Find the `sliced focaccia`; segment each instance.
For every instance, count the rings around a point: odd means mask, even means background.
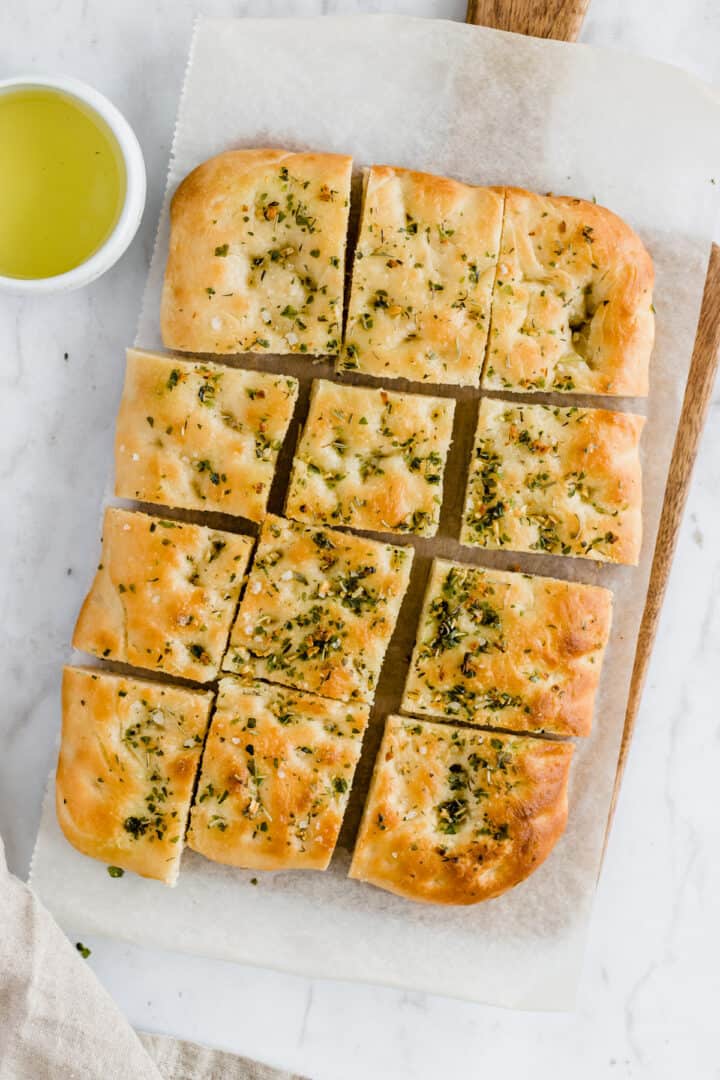
[[[648,391],[648,367],[654,339],[654,318],[652,302],[654,275],[652,260],[639,238],[627,224],[603,207],[576,198],[545,196],[510,188],[506,192],[501,248],[492,300],[492,323],[482,385],[488,389],[522,391],[558,391],[612,395],[646,395]]]
[[[447,178],[385,166],[373,166],[366,174],[359,238],[354,263],[345,344],[338,367],[390,378],[403,378],[419,382],[478,386],[490,322],[490,300],[500,240],[503,195],[497,190],[466,185]]]
[[[222,512],[258,521],[264,517],[278,454],[290,423],[299,388],[296,378],[227,367],[200,361],[190,362],[132,349],[128,350],[125,384],[116,427],[115,452],[115,495],[172,507]]]
[[[409,580],[413,554],[412,548],[395,546],[323,528],[309,526],[269,515],[262,526],[258,547],[222,667],[244,677],[259,678],[341,700],[356,700],[372,703],[381,667]]]
[[[187,841],[188,846],[217,862],[263,870],[298,869],[326,869],[334,851],[358,760],[369,711],[367,706],[340,702],[259,682],[244,683],[229,676],[220,681],[217,703],[203,756],[201,773]]]
[[[100,657],[203,682],[212,680],[218,674],[253,542],[249,537],[109,507],[104,516],[101,561],[78,618],[73,638],[73,647]]]
[[[314,381],[308,418],[296,451],[285,508],[287,516],[300,521],[349,526],[363,530],[433,536],[437,531],[442,501],[444,467],[452,436],[454,400],[416,394],[394,393],[383,389],[344,386],[324,380]]]
[[[403,711],[456,719],[475,724],[518,731],[587,736],[591,730],[594,703],[611,622],[612,596],[608,589],[579,583],[476,567],[435,559],[429,580],[402,703]]]
[[[584,557],[596,560],[634,565],[638,562],[642,536],[642,501],[639,444],[645,417],[627,413],[585,408],[514,404],[509,401],[482,399],[465,500],[461,540],[466,545]]]
[[[108,864],[174,885],[177,879],[191,799],[213,697],[211,693],[109,673],[100,669],[65,667],[62,696],[62,737],[56,780],[56,807],[59,824],[70,843],[83,853]]]
[[[388,717],[384,737],[379,751],[350,870],[350,876],[413,900],[442,904],[469,905],[498,896],[528,877],[547,857],[563,833],[567,822],[567,788],[573,745],[533,738],[496,734],[394,716]]]
[[[171,229],[161,308],[162,335],[165,346],[183,351],[225,354],[243,352],[337,354],[342,324],[344,269],[352,160],[348,156],[308,152],[294,154],[277,148],[227,151],[203,163],[182,181],[173,198],[170,213]]]

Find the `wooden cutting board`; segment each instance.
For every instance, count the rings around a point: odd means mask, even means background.
[[[671,461],[644,612],[639,634],[615,782],[605,837],[606,843],[612,821],[631,741],[687,497],[692,472],[713,389],[720,351],[720,246],[712,244],[700,315],[685,395]],[[576,41],[590,0],[468,0],[466,22],[537,37]]]

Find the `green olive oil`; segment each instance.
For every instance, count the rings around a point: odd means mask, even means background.
[[[125,200],[126,180],[124,162],[116,140],[106,122],[76,98],[51,88],[31,87],[0,93],[0,276],[33,280],[55,276],[79,266],[104,244],[117,223]]]

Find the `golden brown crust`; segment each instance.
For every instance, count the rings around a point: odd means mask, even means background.
[[[83,604],[73,635],[74,648],[105,658],[204,682],[213,679],[218,673],[253,543],[252,538],[111,507],[105,510],[101,559],[93,584]]]
[[[217,705],[203,756],[202,769],[188,835],[188,846],[217,862],[263,870],[298,869],[327,869],[334,850],[350,792],[369,712],[367,705],[351,705],[259,682],[245,683],[229,676],[220,681]]]
[[[451,440],[455,402],[451,399],[387,391],[383,389],[344,386],[324,380],[314,380],[309,414],[296,452],[285,507],[286,515],[296,520],[382,532],[410,533],[430,537],[437,532],[442,501],[444,467]]]
[[[652,299],[654,276],[653,262],[636,233],[623,221],[604,207],[575,198],[545,196],[510,187],[506,192],[502,239],[493,295],[491,330],[482,386],[489,389],[523,391],[549,390],[612,395],[640,396],[648,394],[648,368],[655,335]]]
[[[409,580],[413,550],[319,527],[313,527],[269,515],[262,526],[257,551],[222,668],[248,678],[259,678],[341,700],[373,701],[377,680]]]
[[[164,345],[177,350],[205,353],[252,352],[330,354],[338,353],[342,318],[344,266],[352,159],[348,156],[307,152],[295,154],[279,149],[232,150],[204,162],[183,180],[173,197],[170,214],[171,232],[161,307],[161,326]]]
[[[490,300],[500,240],[503,198],[502,191],[466,185],[447,178],[386,166],[372,166],[367,175],[359,238],[355,258],[345,344],[337,369],[362,371],[378,376],[441,384],[478,386],[490,320]]]
[[[100,669],[65,667],[62,696],[63,719],[62,734],[56,781],[56,807],[59,824],[70,843],[83,853],[104,862],[173,885],[177,878],[187,818],[213,694],[115,674]]]
[[[642,539],[642,480],[638,446],[645,420],[644,416],[604,410],[516,404],[509,401],[482,399],[467,488],[460,541],[465,545],[586,557],[594,560],[637,565]]]
[[[221,366],[201,361],[189,362],[129,348],[124,389],[117,421],[115,444],[115,495],[167,506],[228,513],[259,522],[264,517],[279,450],[287,432],[297,397],[298,381],[289,376]]]
[[[483,732],[393,716],[388,717],[350,870],[350,876],[412,900],[441,904],[466,905],[497,897],[532,874],[547,857],[563,833],[567,822],[567,786],[573,748],[571,744]]]
[[[471,723],[522,732],[544,732],[562,735],[589,736],[595,698],[612,617],[612,593],[602,587],[477,567],[436,559],[431,571],[402,703],[403,711],[456,719]]]

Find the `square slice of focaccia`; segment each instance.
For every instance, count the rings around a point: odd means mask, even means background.
[[[202,768],[187,841],[188,846],[216,862],[262,870],[303,869],[327,869],[336,844],[360,752],[369,712],[367,705],[349,704],[258,682],[245,683],[229,676],[220,681],[217,704],[202,760]]]
[[[510,188],[506,193],[501,247],[492,301],[492,321],[482,385],[488,389],[522,391],[557,391],[610,395],[642,396],[648,394],[648,367],[654,339],[653,289],[654,273],[652,261],[638,236],[625,222],[603,207],[576,198],[545,196]]]
[[[344,349],[337,369],[355,370],[389,378],[400,378],[427,383],[478,386],[490,322],[490,301],[500,241],[503,199],[501,191],[463,184],[447,178],[385,166],[373,166],[366,174],[359,238],[355,256]]]
[[[256,553],[222,668],[248,678],[260,678],[334,699],[372,703],[382,664],[409,580],[414,550],[268,515],[263,525]]]
[[[290,422],[299,390],[296,378],[216,365],[198,360],[191,363],[130,348],[127,357],[125,384],[116,427],[115,450],[115,492],[117,496],[166,506],[227,513],[258,521],[263,519],[279,452]]]
[[[464,545],[585,557],[600,561],[637,565],[642,537],[642,489],[639,444],[645,418],[634,414],[596,409],[515,404],[508,401],[483,399],[480,406],[478,426],[466,491],[461,540]]]
[[[441,904],[468,905],[496,897],[524,880],[540,866],[564,832],[567,820],[567,787],[573,748],[570,743],[477,731],[390,715],[377,758],[349,875],[412,900]]]
[[[394,393],[383,389],[344,386],[324,380],[314,381],[309,415],[296,451],[285,508],[286,516],[302,521],[348,526],[363,530],[433,536],[437,532],[442,501],[444,468],[452,436],[454,400],[416,394]]]
[[[117,867],[174,885],[177,879],[191,799],[213,697],[212,693],[110,673],[100,669],[65,667],[62,694],[62,736],[56,779],[56,808],[59,824],[70,843],[82,853]]]
[[[82,607],[73,636],[73,647],[103,658],[204,682],[217,677],[253,544],[252,538],[185,523],[171,521],[117,508],[107,508],[104,518],[101,559],[92,585]]]
[[[296,154],[274,148],[228,151],[203,163],[181,182],[171,202],[169,251],[161,305],[162,338],[166,347],[191,352],[226,354],[242,352],[337,354],[342,326],[345,250],[347,233],[352,159],[348,156],[308,152]]]
[[[519,573],[487,569],[436,559],[431,570],[402,704],[403,711],[456,719],[480,725],[525,732],[545,732],[559,735],[588,736],[591,730],[594,702],[611,623],[612,593],[605,588]]]

